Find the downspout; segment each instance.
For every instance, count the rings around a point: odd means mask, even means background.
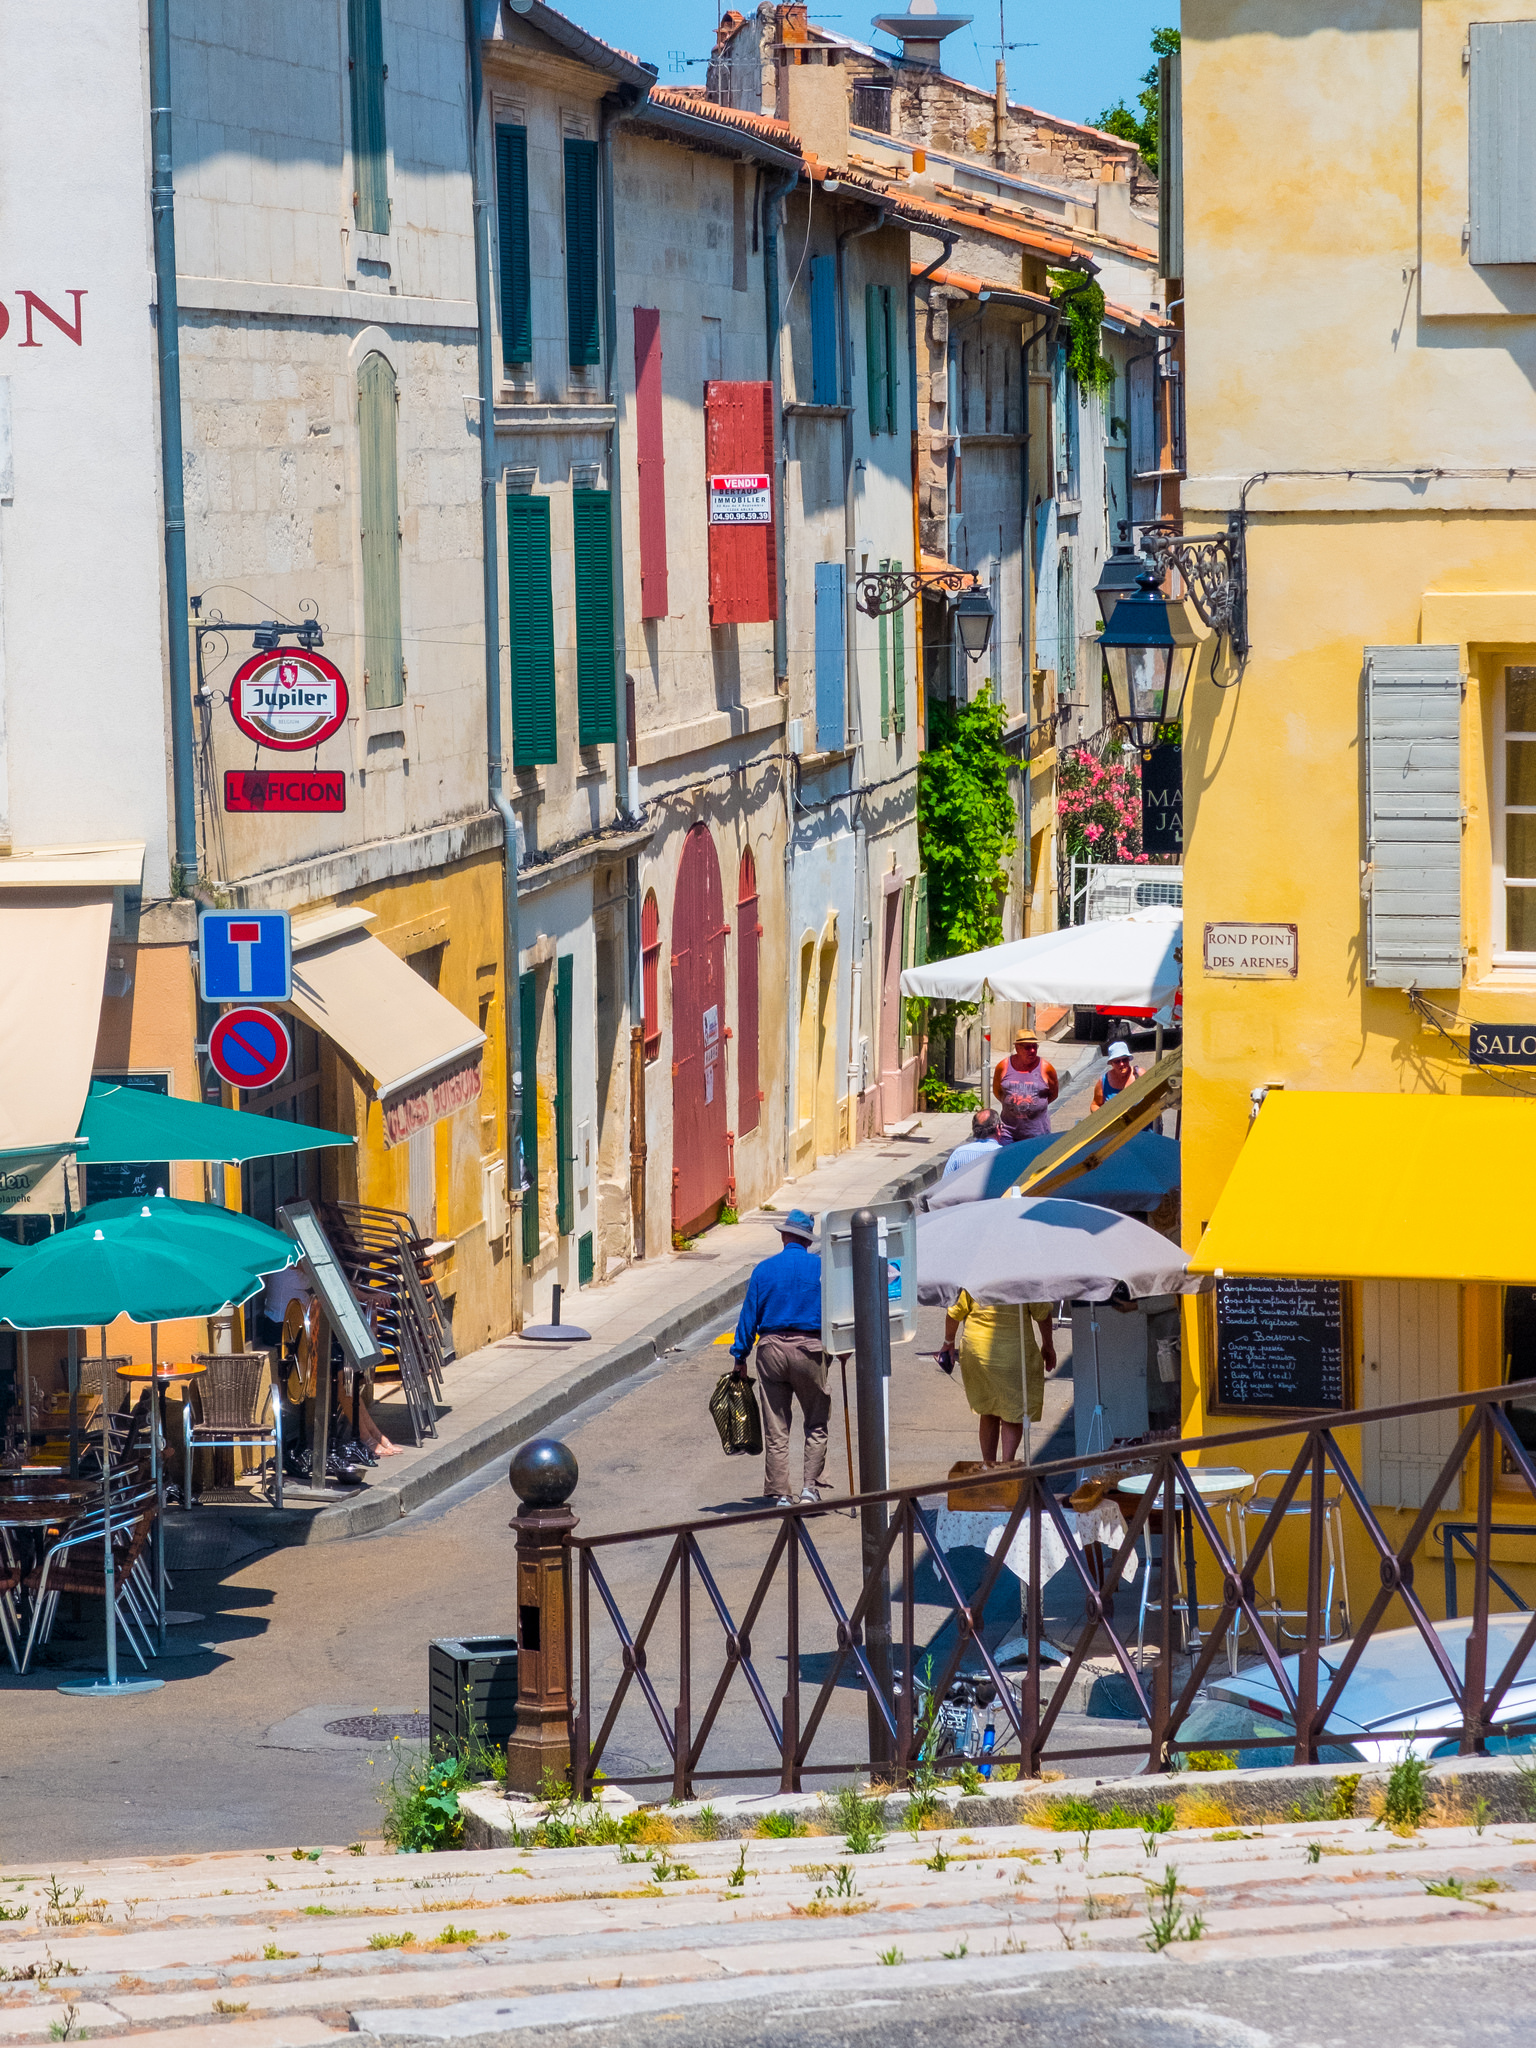
[[[786,466],[783,456],[782,417],[781,309],[778,246],[779,206],[799,180],[798,169],[764,185],[761,206],[766,355],[768,378],[772,387],[775,446],[771,452],[776,484],[773,494],[777,574],[774,632],[774,673],[776,690],[788,691],[787,619],[787,582],[784,539],[783,501]],[[785,1178],[792,1172],[798,1066],[798,1017],[796,981],[797,949],[794,936],[795,761],[788,748],[786,725],[784,761],[786,832],[784,855],[784,898],[786,981],[784,1104]]]
[[[469,67],[469,154],[474,233],[480,411],[483,608],[488,801],[501,820],[503,834],[504,1092],[506,1107],[505,1173],[510,1223],[509,1274],[512,1279],[512,1328],[521,1327],[522,1073],[518,883],[518,819],[504,789],[503,773],[494,402],[495,395],[489,253],[490,211],[483,184],[480,149],[484,88],[475,0],[464,0],[464,19]]]
[[[614,676],[616,728],[614,782],[614,819],[639,817],[635,777],[629,761],[627,652],[620,459],[615,390],[617,335],[616,243],[614,212],[613,133],[618,123],[640,111],[649,96],[649,86],[630,107],[604,108],[601,128],[603,257],[605,290],[604,357],[605,399],[614,412],[607,438],[611,523],[611,606],[615,633]],[[635,1258],[645,1258],[645,1234],[647,1130],[643,1046],[644,1039],[638,855],[631,855],[625,862],[627,1007],[630,1020],[629,1086],[632,1244]]]
[[[156,334],[158,369],[175,849],[171,885],[173,894],[192,895],[198,879],[195,764],[189,644],[179,349],[179,323],[174,218],[169,0],[148,0],[148,34],[151,91],[152,215],[156,286]]]
[[[949,258],[959,238],[954,231],[938,231],[942,246],[938,257],[908,279],[907,312],[911,429],[911,470],[913,517],[913,572],[921,573],[921,533],[919,503],[921,463],[921,435],[918,392],[916,306],[918,286],[928,281]],[[914,636],[916,720],[920,735],[926,736],[924,675],[923,604],[920,594],[914,601]]]
[[[835,279],[841,342],[845,571],[845,712],[854,754],[849,791],[859,787],[864,761],[862,710],[857,656],[856,553],[856,523],[854,506],[853,347],[847,300],[845,250],[850,241],[872,234],[887,224],[890,209],[882,208],[866,223],[843,231],[836,240]],[[850,806],[854,835],[854,929],[850,968],[850,1004],[847,1081],[850,1110],[850,1144],[857,1143],[858,1049],[862,1023],[865,934],[871,923],[867,840],[861,799],[850,793]]]
[[[1032,445],[1030,359],[1035,342],[1052,334],[1058,317],[1053,310],[1042,315],[1039,324],[1024,337],[1021,350],[1021,550],[1022,615],[1024,620],[1021,671],[1021,709],[1026,725],[1021,763],[1023,784],[1021,812],[1023,863],[1020,937],[1027,935],[1033,885],[1030,777],[1030,745],[1035,628],[1037,594],[1031,579],[1034,539],[1031,480]]]

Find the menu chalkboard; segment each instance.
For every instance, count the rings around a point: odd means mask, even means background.
[[[1216,1406],[1221,1409],[1342,1410],[1348,1406],[1343,1282],[1332,1280],[1240,1278],[1219,1280],[1216,1289]]]

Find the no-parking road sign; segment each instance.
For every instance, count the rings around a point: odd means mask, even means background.
[[[211,1029],[207,1055],[216,1073],[230,1085],[244,1090],[259,1089],[276,1080],[287,1067],[291,1052],[291,1038],[284,1020],[274,1013],[259,1007],[245,1006],[226,1011]]]

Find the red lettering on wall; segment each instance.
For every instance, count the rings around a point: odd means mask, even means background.
[[[24,348],[43,346],[34,338],[33,323],[34,311],[42,315],[77,346],[82,345],[82,319],[80,301],[87,294],[85,290],[69,290],[65,293],[74,300],[74,320],[72,324],[32,291],[22,288],[17,294],[24,302],[26,333],[26,340],[19,345]],[[6,330],[0,325],[0,336]]]

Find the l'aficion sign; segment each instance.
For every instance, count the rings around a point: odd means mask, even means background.
[[[1298,926],[1288,923],[1253,923],[1242,921],[1206,922],[1203,935],[1203,964],[1207,974],[1239,978],[1295,978],[1298,970]]]

